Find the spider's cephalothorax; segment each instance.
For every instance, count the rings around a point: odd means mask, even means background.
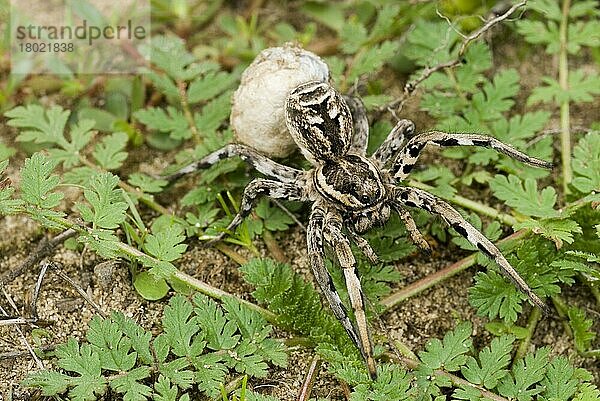
[[[239,212],[227,228],[228,232],[235,229],[250,212],[257,197],[264,195],[278,199],[313,202],[307,228],[307,245],[310,262],[317,282],[334,313],[364,357],[371,377],[376,378],[376,369],[365,311],[363,296],[355,260],[351,250],[352,241],[375,264],[377,257],[367,241],[359,235],[376,226],[385,224],[392,211],[396,212],[405,224],[412,240],[423,249],[428,249],[428,245],[418,230],[407,208],[419,208],[440,216],[451,227],[498,264],[502,272],[537,306],[546,310],[546,305],[528,286],[493,244],[446,202],[427,192],[416,188],[399,185],[408,175],[427,144],[442,146],[480,146],[492,148],[513,158],[536,167],[551,168],[551,163],[530,157],[492,137],[476,134],[461,134],[432,131],[414,135],[414,124],[408,120],[400,120],[372,156],[367,156],[368,123],[364,107],[359,99],[342,96],[329,85],[322,82],[308,82],[297,87],[288,96],[285,107],[286,120],[289,131],[305,157],[311,162],[313,168],[307,171],[295,169],[275,162],[246,146],[234,144],[228,145],[176,173],[173,177],[207,167],[229,156],[239,156],[268,178],[256,178],[245,188]],[[324,262],[324,246],[329,246],[335,255],[343,272],[356,324],[350,320]],[[224,232],[210,242],[222,239]]]

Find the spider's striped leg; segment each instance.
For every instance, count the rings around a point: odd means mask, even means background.
[[[460,215],[452,206],[431,194],[419,189],[408,187],[397,187],[395,197],[397,202],[410,207],[417,207],[438,215],[450,226],[488,257],[496,262],[499,266],[503,274],[518,288],[529,297],[532,303],[542,309],[545,313],[549,312],[548,306],[536,295],[510,264],[494,244]]]
[[[282,183],[277,181],[257,178],[253,180],[245,187],[242,198],[239,212],[234,218],[228,226],[225,231],[220,233],[214,238],[204,243],[205,247],[213,243],[219,241],[225,236],[227,232],[233,232],[243,221],[243,219],[249,215],[257,198],[263,195],[271,198],[298,201],[303,201],[307,200],[302,185],[289,183]]]
[[[384,141],[373,154],[370,158],[377,164],[382,167],[394,156],[403,145],[405,138],[413,134],[415,129],[414,123],[406,118],[397,122]]]
[[[323,233],[324,227],[325,212],[321,206],[315,204],[312,209],[307,228],[307,242],[308,254],[314,276],[323,294],[327,300],[335,316],[340,322],[357,348],[360,348],[359,338],[353,325],[348,316],[347,311],[336,289],[331,276],[324,263],[324,237]]]
[[[169,181],[177,179],[184,175],[209,167],[221,160],[234,156],[238,156],[264,175],[282,182],[291,183],[303,174],[303,171],[292,168],[278,163],[270,159],[251,148],[244,145],[236,144],[230,144],[206,156],[200,160],[190,164],[169,176],[165,177]]]
[[[326,239],[334,251],[343,272],[350,301],[355,317],[359,340],[359,348],[366,362],[369,374],[374,381],[377,376],[377,372],[375,362],[373,355],[373,347],[368,326],[365,310],[365,304],[364,297],[360,282],[356,261],[352,252],[349,240],[342,232],[342,218],[336,212],[329,212],[326,216],[325,227],[326,225]]]
[[[352,240],[356,245],[363,253],[372,264],[376,264],[379,263],[379,259],[377,255],[370,245],[369,242],[354,231],[348,227],[348,232]]]
[[[510,146],[490,136],[475,134],[467,134],[449,133],[438,131],[432,131],[417,135],[410,139],[398,154],[390,171],[393,176],[398,180],[402,180],[406,178],[417,161],[420,154],[424,147],[428,143],[443,147],[454,146],[477,146],[491,148],[512,158],[535,167],[546,168],[552,168],[552,163],[529,156]]]
[[[405,225],[409,235],[414,244],[418,246],[421,250],[427,253],[431,253],[431,249],[429,245],[421,233],[418,229],[416,224],[410,213],[400,205],[394,205],[394,208]]]
[[[361,99],[357,97],[344,95],[343,97],[349,107],[352,116],[354,128],[354,132],[351,140],[350,153],[357,154],[363,156],[366,154],[369,134],[369,124],[366,109]]]

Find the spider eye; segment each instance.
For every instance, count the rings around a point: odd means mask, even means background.
[[[365,195],[361,195],[359,198],[359,199],[361,202],[366,204],[370,202],[371,198],[369,196]]]

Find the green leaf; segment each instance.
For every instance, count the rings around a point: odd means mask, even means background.
[[[592,342],[596,338],[596,333],[590,330],[594,323],[592,319],[586,319],[586,313],[581,309],[576,307],[572,307],[568,309],[569,324],[573,332],[576,348],[580,352],[584,352],[588,350]]]
[[[486,388],[491,389],[495,388],[499,382],[508,372],[506,368],[509,364],[511,360],[512,345],[515,339],[513,336],[507,336],[505,335],[498,338],[494,338],[489,346],[482,349],[478,355],[478,359],[469,356],[464,367],[461,368],[461,372],[468,381],[477,385],[482,385]]]
[[[520,78],[518,73],[514,68],[501,71],[494,76],[492,82],[486,81],[481,91],[474,95],[472,101],[473,108],[480,114],[482,120],[488,121],[502,118],[502,113],[509,110],[515,102],[512,99],[518,92],[520,88],[519,83]]]
[[[135,117],[149,128],[161,132],[168,133],[171,138],[176,139],[189,139],[192,135],[188,122],[183,113],[172,106],[168,106],[166,110],[161,108],[150,108],[139,110],[134,113]]]
[[[198,293],[194,298],[194,309],[197,317],[197,321],[201,328],[207,343],[207,347],[214,350],[233,349],[238,343],[240,339],[240,335],[236,333],[238,329],[237,325],[232,321],[227,319],[224,314],[222,309],[213,301],[209,298]]]
[[[490,182],[490,187],[495,197],[506,202],[507,205],[512,207],[520,213],[530,216],[550,218],[559,216],[559,212],[553,208],[557,198],[556,191],[551,187],[546,187],[538,194],[536,181],[528,178],[524,181],[513,175],[506,176],[500,175],[496,175]]]
[[[198,63],[195,63],[196,59],[186,48],[184,40],[176,36],[153,36],[151,48],[147,50],[151,56],[151,62],[164,71],[172,79],[178,81],[187,81],[192,79],[205,70],[206,66]],[[171,90],[166,94],[172,95]]]
[[[535,353],[529,353],[525,355],[524,359],[520,359],[515,362],[509,374],[503,377],[498,387],[498,390],[500,394],[511,399],[515,399],[519,401],[531,401],[535,395],[539,394],[543,390],[542,386],[538,384],[544,377],[549,360],[548,356],[550,352],[550,348],[545,347],[535,350]]]
[[[84,195],[86,199],[90,204],[91,208],[87,205],[78,203],[77,207],[85,221],[92,223],[96,228],[115,229],[125,220],[125,212],[128,207],[127,203],[123,199],[121,189],[116,188],[119,182],[119,178],[108,172],[99,173],[91,177],[89,185],[84,191]]]
[[[96,316],[91,321],[87,332],[86,337],[92,346],[93,350],[97,352],[100,357],[102,369],[117,371],[126,371],[132,369],[136,363],[137,355],[135,352],[131,352],[131,341],[128,337],[124,336],[118,324],[109,319],[103,319]]]
[[[42,153],[35,153],[29,158],[25,160],[21,173],[21,185],[22,199],[26,202],[41,209],[51,209],[57,207],[65,194],[58,192],[51,192],[59,184],[60,180],[57,175],[51,174],[57,164],[50,160]]]
[[[144,246],[145,250],[150,254],[160,260],[170,262],[180,258],[187,248],[187,244],[181,244],[181,242],[185,240],[185,236],[183,232],[183,228],[178,224],[175,224],[168,226],[157,232],[150,234],[146,239]]]
[[[544,389],[544,390],[541,394],[541,399],[549,401],[569,401],[576,391],[579,380],[575,378],[576,370],[571,366],[567,358],[563,356],[560,356],[551,361],[551,363],[547,366],[547,370],[544,378],[541,383]]]
[[[546,52],[550,54],[558,53],[560,49],[560,38],[558,24],[554,21],[548,21],[546,22],[523,19],[516,22],[518,32],[522,35],[527,42],[534,44],[542,44],[546,45]]]
[[[145,366],[143,367],[139,367],[128,372],[118,377],[111,381],[110,386],[115,392],[123,394],[123,401],[146,401],[148,397],[152,394],[152,389],[146,385],[138,382],[149,377],[150,375],[150,368]]]
[[[469,301],[473,307],[477,308],[477,314],[480,316],[487,316],[490,320],[499,317],[508,322],[512,323],[516,321],[517,315],[522,310],[521,303],[524,297],[513,285],[509,285],[504,278],[494,271],[488,271],[487,273],[479,272],[475,277],[476,285],[469,290]]]
[[[528,8],[536,11],[541,14],[547,19],[555,20],[556,21],[561,21],[562,17],[562,12],[557,2],[550,0],[533,0],[527,4]]]
[[[236,74],[219,71],[220,72],[210,71],[200,78],[195,79],[189,86],[187,94],[189,103],[192,104],[211,99],[229,89],[234,85],[238,78]]]
[[[575,398],[573,398],[573,401],[596,401],[600,400],[600,390],[593,384],[586,383],[579,386],[579,391]]]
[[[368,48],[364,51],[357,54],[347,74],[346,82],[353,82],[362,75],[372,73],[379,70],[383,65],[386,62],[398,51],[397,44],[391,41],[386,41],[379,44]]]
[[[200,327],[196,323],[196,319],[192,317],[193,307],[183,296],[177,295],[169,300],[169,305],[165,308],[163,318],[163,325],[165,338],[170,347],[172,352],[177,356],[183,356],[194,357],[201,354],[206,343],[202,340],[202,336],[197,335]]]
[[[270,231],[286,231],[294,222],[292,218],[278,207],[270,206],[270,201],[266,198],[262,198],[255,209],[258,216],[263,220],[265,228]]]
[[[105,392],[107,380],[101,376],[101,366],[99,354],[93,350],[91,346],[86,344],[82,344],[81,348],[74,338],[69,338],[68,342],[57,347],[55,353],[58,358],[57,365],[63,369],[72,372],[78,373],[80,375],[70,379],[70,387],[74,387],[69,392],[71,399],[80,400],[97,400],[96,395],[101,395]]]
[[[367,40],[368,36],[366,29],[356,16],[351,16],[344,24],[340,32],[340,39],[342,40],[341,49],[345,54],[352,54],[356,53]]]
[[[194,364],[197,370],[195,376],[195,380],[198,384],[198,388],[214,398],[215,398],[220,394],[219,385],[223,383],[228,370],[222,361],[223,356],[213,353],[209,353],[201,356],[195,359]]]
[[[5,161],[0,161],[0,215],[7,215],[15,213],[18,211],[18,207],[22,204],[22,200],[12,199],[11,198],[15,190],[11,185],[10,179],[4,176],[4,171],[8,165],[8,160],[3,160]]]
[[[387,400],[401,401],[414,399],[414,391],[411,391],[410,386],[412,379],[405,369],[397,365],[387,364],[383,364],[378,367],[378,377],[376,381],[363,382],[354,386],[353,391],[350,397],[350,401],[374,400],[378,400],[382,401]]]
[[[94,157],[101,167],[107,170],[114,170],[120,168],[127,156],[127,152],[124,151],[125,148],[129,139],[127,134],[123,132],[117,132],[105,137],[96,146],[93,152]]]
[[[439,369],[443,369],[450,372],[459,370],[466,361],[468,356],[464,355],[469,351],[472,344],[470,337],[472,333],[472,326],[470,322],[461,322],[456,328],[445,335],[442,341],[435,339],[428,341],[425,347],[425,351],[419,352],[419,357],[423,364],[434,370]]]
[[[169,292],[169,287],[164,278],[159,278],[147,271],[143,271],[136,275],[133,284],[137,292],[146,300],[155,301],[163,298]]]
[[[7,125],[16,127],[32,129],[27,131],[22,131],[17,138],[18,141],[31,141],[37,143],[49,143],[56,144],[64,148],[68,148],[68,142],[63,135],[70,111],[64,110],[59,106],[53,106],[47,110],[40,106],[34,104],[30,104],[26,106],[20,106],[6,112],[5,116],[9,118]]]
[[[137,352],[139,360],[147,364],[154,362],[150,349],[150,341],[152,337],[151,333],[147,332],[139,325],[130,318],[127,317],[121,312],[114,311],[111,315],[111,320],[115,322],[119,327],[120,330],[131,340],[133,349]]]
[[[578,54],[581,50],[581,46],[596,47],[600,46],[600,22],[596,20],[591,20],[589,21],[583,21],[571,22],[568,26],[568,30],[567,34],[568,38],[567,45],[567,49],[570,54]]]
[[[155,384],[154,388],[157,393],[152,396],[155,401],[177,401],[178,389],[176,385],[171,386],[170,380],[161,374]]]
[[[576,221],[568,219],[546,219],[538,221],[529,219],[518,223],[514,226],[515,231],[525,228],[531,229],[534,234],[539,234],[555,243],[557,249],[560,249],[563,245],[563,241],[571,245],[574,241],[573,233],[581,234],[582,230],[580,226]]]
[[[194,378],[193,380],[194,373],[192,370],[186,369],[190,366],[190,362],[186,357],[182,357],[162,364],[160,370],[163,375],[175,384],[182,389],[187,389],[191,387],[194,383]]]
[[[600,133],[596,132],[590,132],[578,142],[573,151],[573,156],[572,165],[574,174],[574,178],[572,184],[577,190],[585,194],[593,191],[600,192],[600,170],[598,167],[600,164]]]
[[[133,186],[142,191],[148,193],[158,193],[162,191],[169,183],[167,180],[154,178],[142,173],[134,173],[129,176],[128,183]]]
[[[226,318],[236,323],[243,339],[247,340],[258,347],[255,353],[261,356],[265,361],[274,363],[279,366],[286,366],[287,360],[287,355],[281,342],[268,338],[272,331],[272,326],[268,325],[265,319],[257,312],[246,307],[233,298],[228,297],[223,299],[223,307],[226,312]]]
[[[203,137],[210,138],[221,125],[230,115],[231,103],[231,91],[225,92],[208,103],[203,107],[200,113],[195,113],[194,116],[196,127]]]
[[[600,94],[600,76],[596,73],[587,73],[580,69],[569,73],[568,89],[563,89],[560,85],[558,81],[551,77],[546,76],[541,79],[545,85],[541,85],[535,88],[528,100],[528,105],[539,103],[549,103],[553,102],[557,103],[568,102],[590,102],[594,100],[594,95]]]
[[[42,389],[42,395],[47,396],[51,396],[62,393],[66,391],[70,382],[70,377],[58,372],[46,370],[37,371],[29,374],[21,383],[22,386],[27,387],[34,387]]]
[[[0,161],[3,161],[11,157],[16,153],[16,149],[8,146],[6,145],[1,141],[0,142]]]

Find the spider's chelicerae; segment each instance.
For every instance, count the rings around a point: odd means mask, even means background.
[[[545,309],[546,305],[529,287],[495,246],[481,233],[461,216],[452,206],[426,191],[398,184],[405,180],[427,144],[442,146],[479,146],[492,148],[519,161],[538,167],[551,168],[551,163],[528,156],[508,145],[488,136],[475,134],[461,134],[432,131],[414,135],[414,124],[408,120],[399,121],[376,151],[370,156],[366,155],[369,126],[364,108],[359,100],[342,96],[326,82],[308,82],[297,87],[288,95],[285,105],[286,122],[290,133],[304,155],[314,167],[310,170],[303,171],[280,164],[243,145],[231,144],[180,170],[174,177],[207,167],[225,158],[239,156],[268,178],[257,178],[250,182],[244,190],[239,212],[226,230],[233,231],[250,212],[257,197],[263,195],[277,199],[313,202],[307,227],[307,243],[310,262],[317,282],[334,313],[364,357],[370,376],[376,379],[376,369],[365,311],[365,304],[355,260],[351,248],[352,241],[373,263],[377,262],[377,256],[367,241],[360,236],[371,228],[385,224],[392,212],[396,212],[405,224],[412,240],[421,248],[427,249],[428,245],[418,230],[409,212],[409,208],[419,208],[440,216],[451,227],[499,265],[501,270],[536,306]],[[324,263],[324,245],[332,249],[342,269],[356,323],[351,321]],[[223,238],[223,233],[210,242]]]

